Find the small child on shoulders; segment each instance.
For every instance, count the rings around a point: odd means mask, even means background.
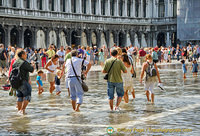
[[[39,70],[38,73],[38,75],[36,79],[38,89],[38,93],[39,95],[43,93],[41,92],[44,92],[43,85],[41,78],[43,77],[43,73],[45,73],[41,70]]]

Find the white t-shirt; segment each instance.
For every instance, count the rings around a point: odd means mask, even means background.
[[[57,53],[57,54],[60,58],[59,59],[59,61],[63,61],[64,62],[65,51],[63,50],[62,52],[60,49]],[[60,56],[61,56],[62,57],[60,57]]]
[[[77,76],[81,76],[81,68],[83,59],[82,58],[72,57],[72,62],[77,75]],[[67,59],[65,66],[66,68],[66,72],[67,70],[66,74],[66,78],[71,76],[75,76],[74,71],[71,64],[71,59]],[[90,63],[86,60],[85,60],[83,65],[85,66],[89,64]]]
[[[130,48],[129,48],[127,53],[128,55],[132,55],[134,48],[132,47]]]

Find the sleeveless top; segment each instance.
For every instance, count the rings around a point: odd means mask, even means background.
[[[48,60],[52,62],[52,65],[48,66],[49,69],[53,71],[54,71],[53,74],[56,74],[56,70],[58,66],[57,64],[55,65],[52,60]],[[47,70],[47,73],[51,73],[53,72],[51,72]]]
[[[133,80],[131,71],[132,67],[131,65],[128,69],[126,66],[127,72],[128,73],[123,73],[122,75],[124,86],[128,87],[129,86],[133,86]]]

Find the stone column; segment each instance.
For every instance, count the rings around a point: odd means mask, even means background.
[[[60,12],[61,11],[60,8],[61,10],[60,3],[61,5],[61,0],[55,0],[55,11]],[[63,2],[63,4],[64,4],[64,3]]]
[[[97,11],[97,13],[96,11],[97,15],[101,15],[101,0],[97,0],[97,9],[96,7]]]
[[[169,2],[169,17],[173,17],[173,1],[171,0]]]
[[[124,0],[126,1],[122,1],[124,2],[123,7],[123,16],[126,17],[127,17],[127,0]]]
[[[165,16],[163,17],[168,17],[168,1],[170,0],[166,0],[164,1],[165,11]]]
[[[3,2],[3,6],[7,7],[11,6],[10,5],[8,0],[4,0]]]
[[[143,10],[143,0],[140,0],[140,9],[139,14],[140,12],[139,17],[143,18],[144,17]]]
[[[82,11],[82,0],[77,0],[76,3],[76,10],[77,12],[75,13],[80,13],[81,15]]]
[[[67,9],[66,10],[68,13],[72,13],[71,8],[71,0],[67,0],[66,4],[67,2]]]
[[[118,1],[120,0],[115,0],[115,5],[114,3],[115,7],[115,11],[114,14],[115,16],[119,16],[119,8],[118,10],[119,6],[118,4],[119,2]]]
[[[110,16],[110,0],[108,0],[106,1],[105,10],[105,15]]]
[[[169,45],[170,47],[170,34],[171,33],[167,32],[166,43],[167,48]]]
[[[87,13],[88,14],[92,14],[92,9],[91,0],[87,0],[87,7],[86,5],[87,9],[86,7]]]
[[[153,17],[157,18],[158,16],[158,1],[157,0],[153,0],[153,6],[154,8]]]
[[[22,8],[24,8],[24,5],[23,0],[18,0],[18,4],[17,7]]]
[[[135,0],[131,0],[133,1],[130,3],[132,3],[131,6],[131,17],[135,17]]]
[[[31,9],[36,10],[38,9],[37,4],[37,0],[31,0]]]
[[[6,31],[5,34],[5,46],[7,46],[7,47],[11,44],[10,39],[11,41],[10,33],[12,28],[10,27],[12,26],[8,26]]]
[[[44,10],[49,11],[49,1],[47,0],[45,0],[44,5]]]

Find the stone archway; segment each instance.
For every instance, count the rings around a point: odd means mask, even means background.
[[[109,47],[112,48],[114,46],[115,42],[114,41],[114,37],[113,33],[110,33],[109,40],[110,38]]]
[[[66,40],[66,34],[63,30],[59,35],[60,43],[60,45],[66,47],[64,46],[68,46]]]
[[[101,43],[100,47],[101,47],[105,46],[107,49],[107,43],[106,42],[105,35],[102,31],[101,36]]]
[[[52,44],[56,45],[57,47],[57,38],[56,34],[54,30],[52,30],[51,32],[50,30],[49,37],[49,43]]]
[[[5,46],[5,33],[4,29],[0,27],[0,43],[3,43]]]
[[[10,37],[11,39],[10,40],[11,46],[18,47],[19,47],[19,31],[15,28],[13,28],[10,33]]]
[[[127,36],[127,38],[126,47],[130,46],[131,44],[132,46],[130,34],[128,32],[126,36]]]
[[[92,32],[91,36],[92,40],[92,46],[97,46],[97,37],[95,33],[96,32]]]
[[[26,29],[24,33],[24,48],[29,47],[33,47],[32,33],[31,30],[27,29]]]
[[[141,37],[141,47],[147,47],[147,44],[145,34],[142,34]]]
[[[37,33],[37,38],[36,36],[37,41],[36,39],[37,43],[37,48],[42,48],[46,49],[45,38],[45,34],[43,30],[38,30]]]
[[[158,47],[165,46],[166,44],[165,38],[165,34],[162,32],[160,32],[157,36],[157,43]]]
[[[139,34],[135,33],[134,38],[134,43],[136,47],[140,47],[140,46],[138,38],[138,35]]]
[[[85,46],[86,47],[88,45],[87,40],[87,36],[85,32],[82,32],[81,37],[81,46]]]
[[[125,44],[126,40],[126,35],[122,32],[120,32],[119,35],[119,47],[125,47],[126,45],[125,46],[126,42]]]

